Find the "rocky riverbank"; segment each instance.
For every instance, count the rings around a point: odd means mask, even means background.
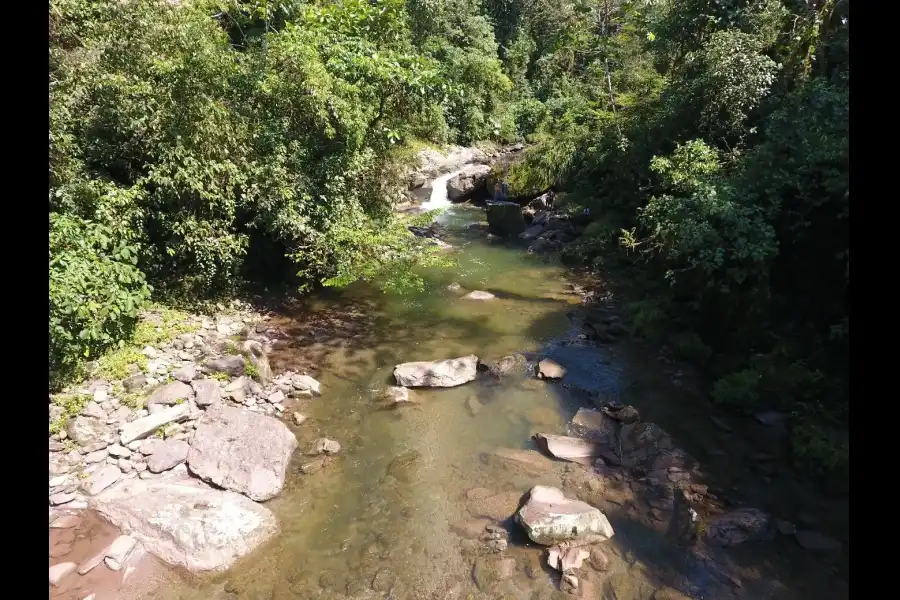
[[[121,572],[121,582],[125,584],[146,550],[167,562],[195,572],[223,570],[273,536],[279,528],[272,513],[259,503],[277,495],[284,485],[285,473],[298,443],[293,429],[305,423],[302,405],[321,393],[319,383],[307,374],[288,371],[273,375],[267,356],[278,332],[267,327],[267,318],[238,303],[213,318],[187,314],[179,323],[163,323],[159,313],[145,313],[141,326],[183,332],[141,349],[136,361],[125,366],[127,377],[91,380],[50,398],[49,491],[50,531],[70,529],[82,520],[78,512],[90,509],[121,530],[121,535],[80,563],[71,559],[79,553],[76,539],[56,544],[51,550],[50,586],[74,587],[71,579],[84,578],[97,568]],[[335,449],[312,444],[311,454],[331,454]]]

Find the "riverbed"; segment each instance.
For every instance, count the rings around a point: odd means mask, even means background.
[[[726,490],[728,504],[755,502],[757,507],[782,513],[814,512],[819,526],[839,527],[844,504],[823,499],[798,482],[789,468],[759,468],[738,458],[759,451],[757,440],[774,455],[784,440],[758,438],[751,426],[737,425],[729,432],[710,422],[708,405],[691,395],[689,376],[683,381],[636,343],[597,345],[587,339],[580,326],[582,299],[576,286],[600,290],[598,302],[615,311],[618,299],[598,281],[581,281],[553,260],[527,253],[515,243],[490,244],[472,226],[485,218],[482,210],[466,204],[450,208],[438,219],[447,231],[457,268],[424,273],[426,289],[409,295],[386,294],[363,283],[285,305],[269,324],[284,334],[269,358],[274,370],[306,369],[321,382],[323,394],[299,407],[310,419],[297,430],[300,443],[282,495],[267,503],[282,525],[279,536],[222,576],[178,578],[152,595],[159,600],[356,598],[434,599],[495,598],[564,598],[557,575],[542,565],[542,549],[527,542],[510,519],[504,522],[512,537],[505,555],[516,559],[516,572],[489,588],[473,577],[473,556],[458,525],[476,517],[472,499],[484,495],[516,501],[534,484],[554,485],[574,494],[571,468],[563,462],[542,473],[525,472],[491,458],[496,449],[531,449],[533,433],[564,433],[577,408],[612,399],[636,406],[645,419],[659,423],[680,446],[699,458],[711,485]],[[611,500],[604,506],[617,534],[602,546],[610,564],[590,576],[596,598],[791,598],[815,600],[847,597],[846,553],[810,554],[788,536],[734,550],[703,554],[670,545],[661,533],[666,524],[638,499],[616,503]],[[552,357],[569,370],[563,383],[517,377],[497,383],[484,377],[458,388],[411,391],[411,404],[389,409],[378,398],[378,392],[392,382],[391,371],[396,363],[474,355],[491,362],[515,352]],[[340,442],[343,450],[320,471],[300,473],[308,443],[322,435]],[[463,292],[485,290],[497,297],[484,301],[462,299]],[[447,288],[457,282],[462,291]]]

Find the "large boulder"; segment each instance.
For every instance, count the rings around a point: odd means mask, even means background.
[[[473,355],[458,358],[433,361],[424,361],[405,363],[396,366],[393,372],[397,385],[405,387],[454,387],[475,380],[477,373],[478,356]]]
[[[139,540],[152,553],[167,563],[185,568],[191,572],[224,571],[241,558],[272,537],[277,531],[277,520],[268,509],[236,493],[213,489],[192,479],[174,481],[131,480],[91,499],[89,505],[111,523]]]
[[[264,386],[268,385],[272,381],[273,373],[268,358],[261,343],[254,340],[246,340],[242,347],[242,353],[253,367],[255,367],[259,383]]]
[[[198,423],[187,459],[189,470],[199,477],[222,488],[241,493],[257,501],[265,501],[277,495],[283,488],[286,471],[292,455],[297,446],[297,439],[284,423],[274,418],[220,404],[211,406]]]
[[[613,536],[614,532],[606,516],[598,509],[582,501],[567,499],[560,489],[544,486],[536,486],[531,489],[528,500],[516,514],[516,521],[523,526],[529,538],[536,543],[548,546],[564,543],[571,545],[579,545],[605,541]]]
[[[487,202],[486,210],[490,233],[502,236],[509,237],[516,236],[521,233],[526,229],[526,224],[522,213],[522,209],[520,205],[514,202],[492,202]]]
[[[489,166],[481,164],[472,164],[463,168],[460,173],[450,179],[447,184],[447,192],[448,198],[452,201],[461,201],[473,195],[479,187],[483,187],[491,170]]]

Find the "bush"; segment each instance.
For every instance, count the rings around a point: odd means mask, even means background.
[[[50,214],[49,291],[49,360],[51,373],[61,374],[76,368],[83,360],[95,358],[105,349],[130,335],[136,324],[140,308],[149,299],[151,290],[137,266],[137,246],[118,240],[112,230],[105,226],[69,215]]]
[[[704,343],[701,337],[694,331],[687,331],[674,334],[670,341],[673,353],[676,359],[693,363],[699,366],[706,364],[712,356],[712,350],[708,345]]]
[[[745,369],[725,376],[716,381],[712,390],[712,398],[718,404],[746,410],[751,410],[759,405],[760,395],[760,384],[761,376],[759,372],[753,369]]]

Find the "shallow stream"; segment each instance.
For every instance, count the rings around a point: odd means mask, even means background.
[[[422,599],[509,598],[524,599],[563,598],[557,575],[542,567],[542,549],[526,543],[514,524],[506,522],[513,536],[505,555],[517,559],[516,573],[492,588],[479,589],[473,578],[473,559],[451,525],[474,517],[472,499],[483,493],[480,488],[515,499],[538,482],[563,487],[568,467],[558,462],[552,472],[534,475],[489,459],[496,448],[531,448],[533,432],[562,433],[577,409],[600,395],[635,405],[647,419],[657,422],[715,473],[732,468],[720,453],[731,446],[703,415],[703,404],[683,402],[668,373],[628,345],[597,346],[585,340],[578,326],[579,297],[570,290],[577,281],[560,266],[511,245],[491,245],[468,227],[483,220],[483,210],[460,204],[440,217],[458,260],[457,269],[427,274],[427,289],[414,295],[395,296],[361,285],[300,302],[270,321],[286,336],[270,356],[274,371],[306,369],[321,381],[323,395],[295,407],[310,418],[304,426],[292,427],[301,442],[282,495],[267,504],[282,523],[280,536],[221,577],[183,578],[153,595],[160,600],[260,600],[366,598]],[[605,546],[611,565],[590,597],[621,600],[682,597],[656,591],[668,585],[696,598],[806,598],[813,600],[847,597],[844,556],[811,556],[787,538],[717,557],[718,571],[680,560],[686,551],[668,546],[658,528],[649,527],[640,513],[650,511],[637,501],[614,506],[608,515],[617,533]],[[394,364],[474,354],[490,362],[514,352],[533,352],[554,357],[569,370],[564,384],[520,378],[493,385],[481,379],[459,388],[411,391],[414,403],[389,410],[378,401],[376,393],[390,383]],[[341,442],[342,452],[318,472],[303,475],[299,469],[311,440],[324,436]],[[767,496],[782,474],[751,471],[724,481],[722,487],[760,488],[768,508],[782,499]],[[457,281],[464,290],[487,290],[498,296],[490,301],[465,300],[446,286]]]

